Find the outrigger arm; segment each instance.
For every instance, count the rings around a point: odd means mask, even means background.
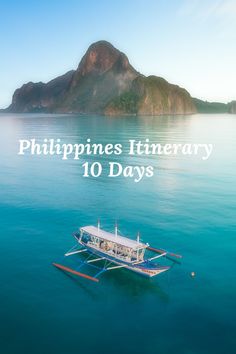
[[[177,254],[168,252],[164,250],[154,248],[150,246],[148,246],[147,249],[156,253],[163,254],[163,252],[164,252],[166,256],[174,257],[175,258],[180,258],[178,259],[182,258],[182,255]]]
[[[79,250],[65,253],[65,256],[70,256],[78,253],[85,252],[88,250],[86,249],[81,249]]]
[[[167,255],[167,252],[164,252],[156,256],[149,258],[148,257],[148,261],[149,261],[162,257]]]
[[[102,258],[98,258],[87,261],[87,263],[90,263],[98,261],[105,259],[105,257],[100,257]]]
[[[105,272],[113,269],[122,268],[126,267],[126,265],[121,265],[110,267],[106,266],[106,262],[104,267],[99,267],[92,264],[89,263],[91,263],[99,261],[106,259],[105,257],[101,257],[93,259],[89,259],[92,255],[90,254],[86,259],[85,261],[81,262],[81,264],[78,268],[82,267],[83,265],[87,265],[98,269],[98,272],[93,276],[80,272],[79,272],[75,269],[70,268],[65,266],[58,263],[53,263],[54,266],[59,269],[75,275],[78,276],[88,279],[95,282],[99,282],[98,276]],[[79,253],[89,251],[85,248],[75,250],[76,245],[63,255],[67,257],[74,255]],[[112,263],[110,261],[108,265]]]

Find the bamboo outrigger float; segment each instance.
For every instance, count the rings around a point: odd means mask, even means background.
[[[87,226],[81,227],[79,231],[74,233],[74,236],[77,242],[75,246],[64,255],[66,257],[82,253],[87,255],[85,259],[77,259],[79,265],[76,269],[72,269],[66,266],[57,263],[53,263],[54,266],[60,269],[78,276],[86,278],[93,281],[98,282],[98,277],[105,272],[115,269],[125,268],[147,277],[153,277],[170,269],[170,266],[165,266],[157,264],[155,260],[162,257],[166,257],[174,262],[174,258],[182,258],[182,256],[159,249],[154,248],[149,246],[149,244],[140,242],[139,234],[136,241],[118,234],[117,225],[115,229],[115,234],[100,229],[99,222],[97,227],[93,226]],[[84,266],[88,266],[96,270],[96,274],[93,276],[77,271]],[[145,258],[146,250],[150,251],[151,257]],[[102,263],[101,267],[97,265]]]

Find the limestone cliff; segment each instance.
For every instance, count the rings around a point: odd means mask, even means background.
[[[162,78],[154,76],[145,77],[143,76],[138,76],[132,83],[131,90],[109,102],[104,112],[111,115],[120,114],[128,114],[126,113],[142,115],[190,114],[196,113],[196,109],[190,94],[184,89],[176,85],[172,85]]]
[[[109,43],[105,41],[100,41],[91,45],[80,62],[77,70],[73,70],[47,83],[29,83],[16,90],[13,96],[12,104],[8,107],[7,111],[14,112],[45,112],[71,113],[119,114],[156,115],[165,114],[188,114],[196,112],[195,104],[188,92],[184,89],[178,86],[170,84],[162,78],[152,76],[146,77],[137,72],[130,64],[127,56],[114,47]]]
[[[139,74],[130,64],[128,58],[109,43],[104,41],[100,41],[91,45],[82,59],[72,78],[71,84],[63,100],[57,106],[55,110],[68,112],[69,111],[83,113],[103,113],[105,107],[110,100],[126,91],[130,89],[132,82]]]
[[[24,85],[20,88],[15,91],[13,96],[12,103],[7,109],[7,111],[12,112],[48,112],[52,111],[54,106],[63,98],[69,87],[74,71],[72,70],[63,75],[52,80],[46,84],[41,82],[36,83],[30,82]]]

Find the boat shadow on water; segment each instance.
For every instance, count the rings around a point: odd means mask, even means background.
[[[74,276],[73,275],[63,271],[64,275],[75,285],[78,287],[88,295],[91,299],[96,300],[98,297],[99,296],[97,292],[94,288],[91,287],[91,284],[85,283],[87,282],[83,280]]]
[[[122,296],[125,294],[126,297],[134,298],[138,299],[149,295],[158,297],[161,302],[168,303],[169,301],[169,297],[168,290],[170,281],[169,277],[168,272],[164,274],[159,275],[159,281],[155,278],[151,278],[141,277],[135,273],[131,273],[129,270],[123,269],[121,270],[117,270],[115,274],[114,272],[104,274],[100,282],[96,284],[86,281],[88,280],[81,279],[65,271],[62,271],[65,276],[84,292],[93,300],[97,300],[104,297],[104,288],[106,291],[108,287],[112,287],[116,288],[116,297],[118,293]]]
[[[169,302],[169,297],[168,292],[163,288],[168,287],[168,277],[164,274],[159,276],[161,279],[161,285],[156,278],[151,278],[141,277],[137,274],[129,272],[129,270],[123,270],[117,272],[115,276],[111,273],[105,274],[103,280],[110,283],[113,286],[117,288],[120,292],[133,298],[141,298],[148,295],[158,296],[161,301],[165,302]]]

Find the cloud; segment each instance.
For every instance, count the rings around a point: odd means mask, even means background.
[[[236,0],[207,0],[203,2],[202,0],[194,0],[190,1],[184,0],[177,13],[178,16],[188,18],[200,25],[200,24],[209,23],[209,26],[214,25],[217,29],[216,34],[220,39],[225,38],[231,38],[231,39],[236,37]]]
[[[220,1],[216,9],[216,15],[220,16],[221,17],[227,18],[231,18],[235,20],[236,20],[236,1],[234,0],[227,0],[223,1]]]
[[[225,20],[232,19],[236,20],[236,0],[207,0],[203,2],[202,0],[194,0],[190,1],[184,0],[178,11],[178,15],[185,16],[191,16],[197,19],[201,19],[206,20],[210,18],[220,18]]]

